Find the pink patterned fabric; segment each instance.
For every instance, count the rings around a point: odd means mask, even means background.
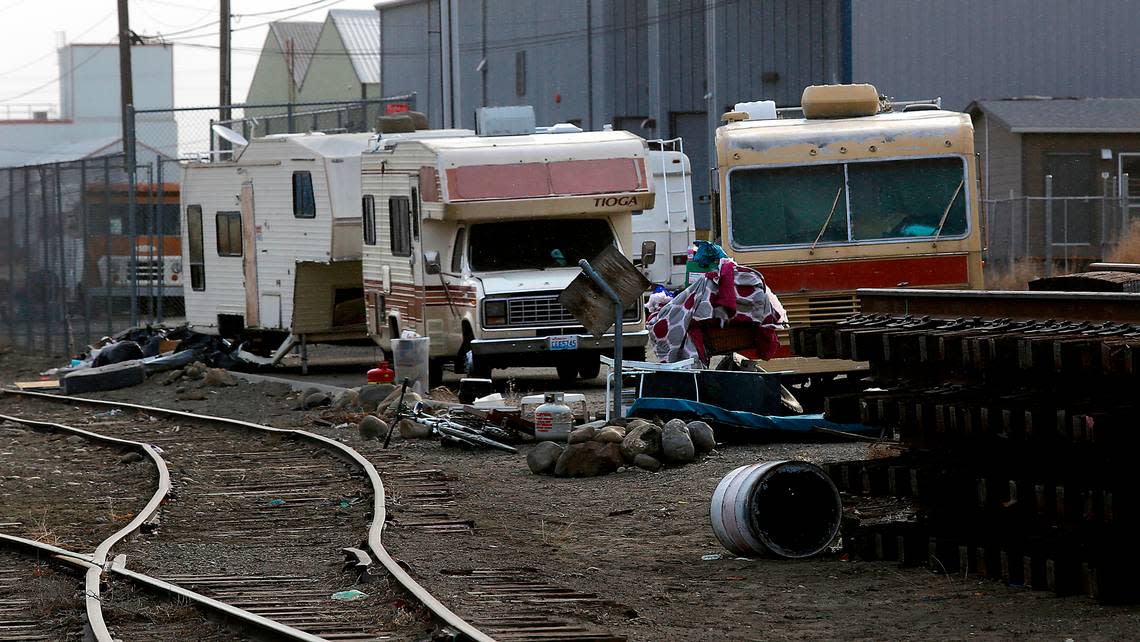
[[[646,321],[654,351],[661,362],[670,363],[694,357],[707,365],[709,357],[705,350],[704,329],[711,325],[722,327],[730,321],[736,324],[750,324],[755,334],[755,342],[761,359],[769,359],[775,354],[779,346],[776,330],[787,325],[787,316],[776,296],[767,289],[762,275],[754,270],[736,265],[731,259],[722,259],[718,271],[696,276],[693,283]]]

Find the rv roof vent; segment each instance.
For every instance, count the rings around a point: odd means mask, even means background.
[[[476,131],[479,136],[500,136],[533,134],[536,130],[536,120],[533,106],[525,105],[523,106],[489,107],[479,108],[476,113]]]
[[[579,133],[583,131],[581,128],[571,123],[558,123],[547,127],[535,127],[535,133],[559,134],[568,133]]]
[[[869,84],[852,84],[848,85],[813,85],[805,88],[802,95],[801,102],[804,117],[809,119],[822,118],[843,118],[875,115],[879,110],[879,97],[876,88]]]
[[[761,101],[756,101],[737,103],[732,110],[734,112],[739,112],[747,114],[747,120],[768,120],[777,118],[775,102],[770,100],[765,100]]]
[[[938,104],[930,103],[916,103],[904,106],[903,112],[926,111],[934,111],[939,110]]]

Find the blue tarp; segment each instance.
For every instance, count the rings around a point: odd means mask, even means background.
[[[662,416],[679,416],[699,418],[714,424],[739,429],[741,436],[749,436],[751,431],[777,433],[785,437],[793,437],[811,434],[818,436],[827,434],[812,429],[817,428],[874,437],[879,437],[880,429],[859,424],[841,424],[825,420],[822,414],[790,416],[770,416],[741,411],[733,411],[717,406],[681,399],[644,397],[636,400],[630,409],[629,416],[647,417]]]

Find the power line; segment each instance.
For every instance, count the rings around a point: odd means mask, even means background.
[[[0,103],[10,102],[34,93],[55,83],[67,75],[72,73],[94,58],[99,53],[103,50],[100,46],[92,50],[91,54],[65,72],[62,72],[50,80],[40,85],[22,93],[0,99]]]
[[[303,10],[280,18],[243,26],[231,29],[232,32],[241,31],[260,27],[278,21],[282,21],[339,4],[345,0],[313,0],[313,1],[275,10],[263,12],[246,14],[231,14],[235,17],[246,17],[289,12],[299,9]],[[206,23],[178,31],[166,33],[159,33],[154,36],[167,41],[172,37],[183,36],[188,38],[207,37],[212,37],[214,33],[192,33],[221,24],[220,20],[216,19]],[[319,7],[314,5],[324,5]]]

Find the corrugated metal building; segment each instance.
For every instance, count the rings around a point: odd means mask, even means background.
[[[851,77],[855,82],[872,82],[882,91],[898,99],[943,97],[946,107],[960,110],[977,99],[1025,96],[1140,97],[1140,37],[1140,5],[1134,0],[1101,0],[1078,2],[1071,0],[849,0]]]
[[[539,123],[572,122],[593,130],[608,124],[652,138],[682,136],[695,171],[694,193],[699,202],[708,199],[707,169],[711,164],[708,154],[712,130],[724,109],[738,101],[770,96],[782,105],[796,105],[804,85],[839,80],[842,57],[839,50],[840,0],[587,0],[546,3],[520,0],[391,0],[377,4],[381,17],[381,92],[386,95],[417,91],[417,106],[427,113],[432,126],[474,127],[474,110],[483,105],[533,104]],[[710,28],[715,34],[716,81],[710,90],[706,48]],[[708,206],[698,205],[698,227],[708,227]],[[451,38],[459,44],[452,56],[441,56]],[[454,77],[455,96],[449,97],[448,77]]]

